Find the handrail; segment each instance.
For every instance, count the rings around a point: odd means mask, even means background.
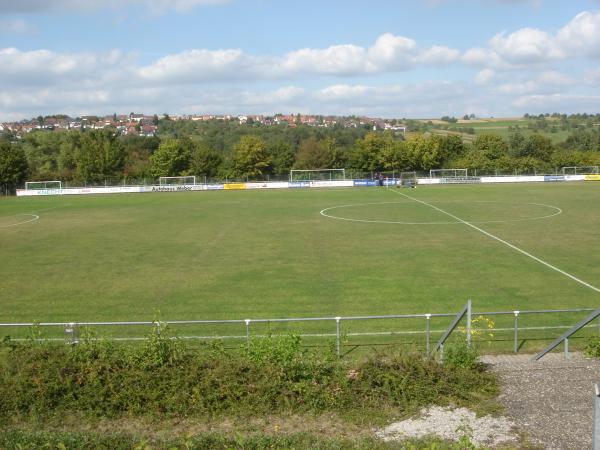
[[[535,355],[530,361],[538,361],[549,352],[555,348],[561,343],[599,316],[600,316],[600,307],[591,314],[555,340],[543,350]]]
[[[467,332],[468,339],[470,342],[470,326],[471,304],[470,298],[467,303],[460,312],[456,315],[454,319],[450,325],[444,333],[436,345],[433,351],[434,353],[444,346],[445,342],[461,320],[465,315],[469,315],[468,319]]]

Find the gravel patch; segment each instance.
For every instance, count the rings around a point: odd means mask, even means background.
[[[594,396],[594,383],[600,382],[600,360],[589,360],[579,353],[571,353],[567,360],[562,353],[551,353],[538,362],[530,362],[532,355],[513,355],[485,356],[480,359],[488,365],[490,369],[498,374],[501,382],[501,393],[499,400],[505,407],[505,412],[532,441],[547,450],[588,449],[592,447],[592,431]]]
[[[417,419],[410,419],[391,424],[382,430],[377,432],[376,435],[386,441],[401,441],[410,438],[420,438],[435,435],[447,440],[458,441],[465,435],[469,436],[471,442],[478,446],[498,446],[502,444],[512,444],[518,441],[515,424],[509,419],[505,417],[495,417],[489,416],[477,417],[474,412],[466,408],[445,408],[435,406],[421,411],[421,417]]]

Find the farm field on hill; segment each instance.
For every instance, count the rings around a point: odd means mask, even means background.
[[[577,308],[597,307],[600,294],[427,205],[432,205],[472,224],[597,287],[600,274],[600,185],[591,182],[571,184],[477,185],[423,187],[413,190],[383,188],[143,194],[4,199],[0,204],[0,246],[3,260],[0,311],[1,322],[60,321],[121,321],[153,320],[159,313],[162,320],[187,320],[378,315],[412,313],[450,313],[458,311],[469,297],[477,311]],[[24,214],[39,215],[39,220],[16,225],[32,217]]]
[[[445,129],[435,129],[431,130],[433,134],[448,135],[460,135],[465,142],[472,142],[479,134],[497,134],[507,141],[512,134],[519,132],[524,136],[528,136],[537,133],[551,140],[556,144],[565,141],[571,132],[568,130],[561,129],[559,121],[551,118],[547,120],[548,125],[547,129],[539,129],[535,127],[536,121],[534,118],[529,119],[521,118],[498,118],[494,119],[485,119],[459,120],[456,124],[451,124],[439,120],[431,121],[437,125],[443,125]],[[465,133],[464,128],[473,128],[474,134]]]

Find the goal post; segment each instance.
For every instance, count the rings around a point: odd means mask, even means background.
[[[159,177],[159,186],[172,185],[196,185],[196,176],[173,176],[171,177]]]
[[[468,169],[430,169],[430,178],[451,178],[468,177]]]
[[[291,169],[289,182],[302,181],[337,181],[346,179],[345,169],[313,169],[309,170],[301,169]]]
[[[58,190],[62,189],[62,181],[30,181],[25,183],[25,190]]]
[[[577,175],[600,174],[599,170],[599,166],[566,166],[561,168],[562,174],[565,175]]]
[[[400,181],[399,185],[403,187],[413,188],[416,187],[417,183],[417,176],[415,171],[410,171],[408,172],[401,172],[400,175]]]

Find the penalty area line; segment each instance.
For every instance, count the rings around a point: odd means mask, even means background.
[[[486,231],[481,228],[450,213],[434,205],[410,196],[401,192],[388,189],[392,192],[396,193],[416,202],[420,203],[448,216],[497,241],[522,254],[547,267],[561,274],[582,285],[599,293],[600,293],[600,289],[586,282],[539,258],[516,246]]]

